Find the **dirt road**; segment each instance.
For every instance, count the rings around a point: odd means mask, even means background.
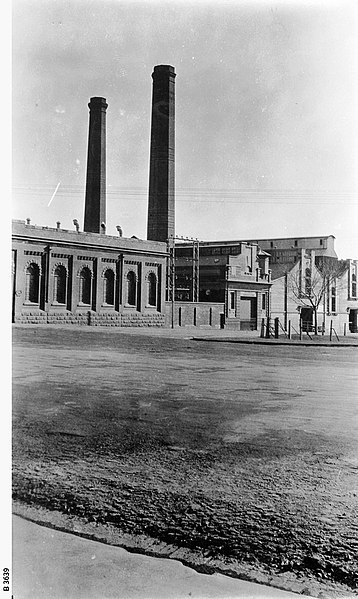
[[[350,595],[357,585],[357,499],[358,445],[357,422],[357,348],[266,347],[204,342],[160,336],[87,329],[14,328],[14,497],[20,510],[41,508],[59,524],[75,520],[84,530],[88,528],[124,545],[134,538],[136,547],[152,554],[171,554],[199,568],[226,571],[304,593],[325,596]]]

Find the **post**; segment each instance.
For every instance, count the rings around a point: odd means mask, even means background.
[[[171,270],[170,274],[171,280],[171,320],[172,320],[171,324],[171,328],[174,329],[174,325],[175,317],[174,318],[175,310],[175,248],[174,241],[173,239],[173,244],[170,251],[171,251],[170,264],[171,262]]]
[[[332,340],[333,326],[333,320],[331,320],[330,323],[330,341]]]
[[[277,317],[275,317],[274,322],[274,331],[275,339],[278,339],[279,337],[279,318]]]
[[[261,325],[261,330],[260,337],[263,338],[265,337],[265,320],[266,319],[262,318]]]
[[[300,316],[299,323],[299,339],[302,340],[302,319]]]
[[[267,319],[266,330],[266,338],[270,338],[270,318],[268,315]]]
[[[346,336],[346,321],[344,324],[344,336]]]
[[[288,339],[291,339],[291,320],[289,320],[288,323]]]

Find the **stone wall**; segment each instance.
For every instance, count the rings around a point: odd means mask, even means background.
[[[61,312],[47,313],[43,311],[30,311],[16,316],[15,322],[21,324],[47,324],[97,326],[120,327],[163,327],[165,324],[165,318],[164,314],[160,313],[145,314],[141,313],[103,313],[103,314],[90,311],[79,312],[75,313],[67,312]]]

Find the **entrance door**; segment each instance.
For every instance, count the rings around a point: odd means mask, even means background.
[[[313,331],[314,327],[313,322],[313,315],[314,313],[313,308],[304,307],[302,308],[301,309],[301,321],[302,331],[309,332]]]
[[[240,301],[240,330],[257,330],[257,297],[249,297],[241,296]]]
[[[353,333],[357,333],[358,331],[358,310],[356,309],[350,309],[349,316],[349,331]]]

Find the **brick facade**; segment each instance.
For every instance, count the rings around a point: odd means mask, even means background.
[[[33,226],[16,220],[13,224],[13,322],[35,324],[70,324],[98,326],[165,326],[165,274],[167,251],[164,243],[108,236],[99,234],[70,231]]]

